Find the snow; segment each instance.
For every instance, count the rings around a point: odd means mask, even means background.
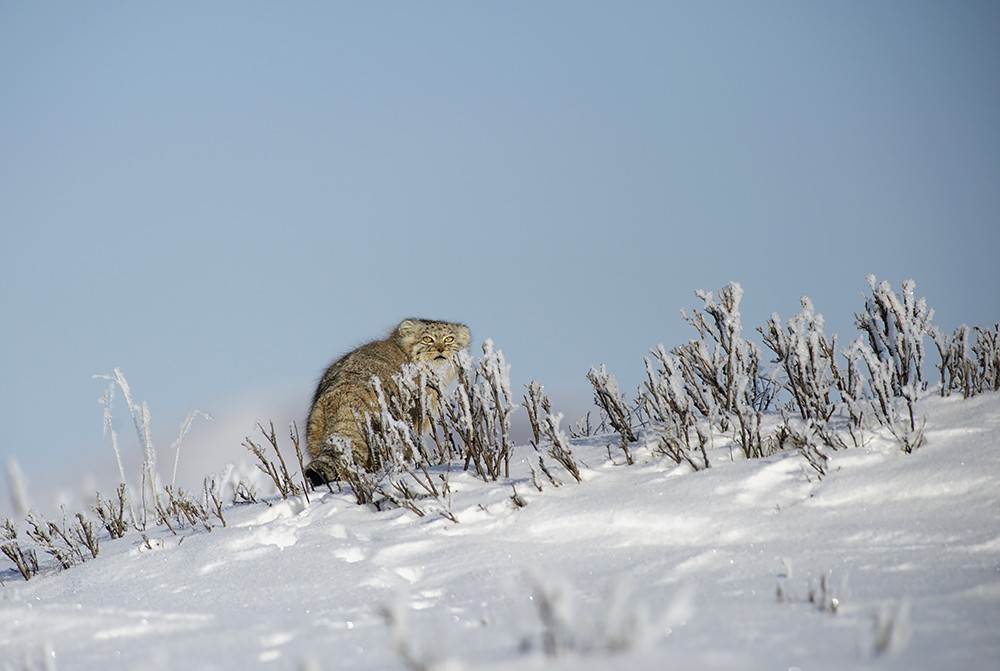
[[[635,447],[636,465],[624,466],[616,434],[570,440],[583,480],[579,485],[554,462],[548,467],[566,484],[537,491],[529,476],[538,454],[530,445],[514,448],[511,481],[485,483],[453,466],[451,510],[459,520],[357,506],[350,493],[322,493],[225,508],[226,528],[169,530],[161,528],[102,542],[99,557],[64,571],[41,552],[42,572],[26,583],[5,559],[0,567],[0,669],[401,669],[405,668],[492,669],[973,669],[1000,669],[1000,393],[970,399],[926,397],[917,406],[927,418],[924,446],[904,455],[887,432],[868,433],[866,446],[833,452],[822,480],[795,451],[749,461],[717,435],[709,469],[695,472]],[[512,502],[514,489],[525,507]]]

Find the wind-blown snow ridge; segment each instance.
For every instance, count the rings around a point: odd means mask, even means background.
[[[350,494],[320,494],[226,509],[228,527],[171,534],[164,530],[104,542],[98,558],[63,572],[50,565],[28,583],[6,566],[0,576],[0,669],[334,669],[434,668],[824,669],[994,669],[1000,657],[1000,394],[985,394],[970,400],[928,398],[919,406],[927,416],[926,445],[904,456],[887,436],[874,435],[866,447],[834,452],[822,481],[794,451],[754,461],[728,459],[728,446],[717,447],[710,469],[694,473],[638,451],[636,466],[609,464],[605,445],[618,436],[573,440],[584,481],[538,492],[526,476],[531,447],[515,449],[514,486],[526,507],[513,504],[510,484],[486,484],[467,474],[452,472],[452,510],[460,522],[398,510],[379,512],[355,505]]]

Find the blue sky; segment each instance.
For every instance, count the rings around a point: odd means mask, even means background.
[[[848,340],[868,272],[895,284],[913,277],[947,332],[961,323],[993,324],[999,317],[997,249],[1000,202],[1000,6],[991,2],[737,2],[7,3],[0,6],[0,279],[3,457],[17,457],[34,490],[112,459],[97,400],[105,385],[91,376],[121,366],[139,399],[149,402],[158,443],[168,446],[189,409],[204,409],[237,434],[198,447],[207,465],[253,428],[233,419],[241,407],[278,416],[305,416],[314,381],[329,361],[410,315],[466,321],[477,343],[489,336],[507,354],[515,386],[536,378],[569,406],[588,396],[587,369],[604,361],[629,390],[639,382],[648,347],[679,344],[692,336],[677,310],[698,306],[693,291],[741,282],[748,331],[776,311],[787,319],[807,293],[833,330]]]

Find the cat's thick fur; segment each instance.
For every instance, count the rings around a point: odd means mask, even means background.
[[[379,412],[372,380],[376,376],[387,394],[394,393],[395,385],[391,379],[407,364],[428,364],[434,367],[446,384],[455,376],[454,360],[458,352],[468,347],[471,339],[470,329],[465,324],[411,318],[403,320],[385,339],[367,343],[348,353],[328,367],[317,385],[307,422],[307,446],[312,459],[306,470],[306,475],[315,485],[338,479],[338,447],[351,449],[356,464],[371,469],[370,454],[359,422],[366,414]]]

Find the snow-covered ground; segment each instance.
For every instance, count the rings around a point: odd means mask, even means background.
[[[63,571],[45,554],[42,572],[27,583],[0,557],[0,669],[390,669],[394,668],[727,669],[1000,669],[1000,394],[967,399],[926,397],[918,407],[927,417],[926,444],[911,455],[902,454],[885,435],[874,433],[866,447],[832,453],[827,476],[820,480],[796,451],[748,462],[717,442],[710,469],[695,473],[639,449],[635,466],[611,463],[605,446],[617,436],[573,440],[584,481],[536,490],[527,474],[536,457],[532,446],[517,447],[512,482],[487,484],[463,472],[450,474],[456,522],[397,509],[381,512],[356,505],[348,492],[226,508],[227,528],[164,530],[102,542],[100,557]],[[518,508],[511,498],[514,488],[527,505]]]

